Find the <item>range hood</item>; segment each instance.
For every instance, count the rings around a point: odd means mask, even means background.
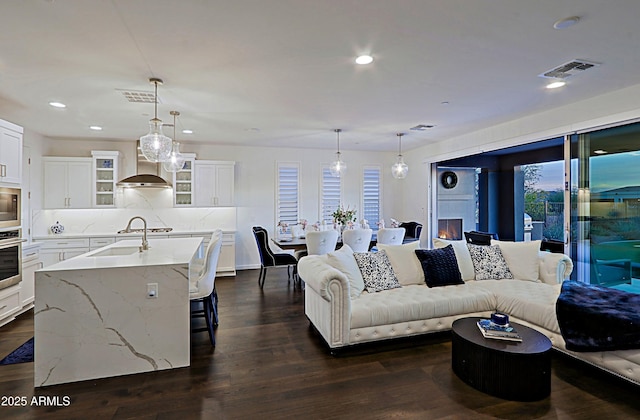
[[[148,161],[141,152],[139,141],[138,141],[136,150],[137,154],[136,165],[136,175],[131,176],[123,179],[116,184],[117,187],[132,188],[172,188],[171,184],[164,180],[160,175],[161,164]]]

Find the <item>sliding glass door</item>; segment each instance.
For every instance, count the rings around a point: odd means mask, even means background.
[[[584,282],[629,291],[640,292],[640,284],[636,279],[640,279],[640,123],[595,131],[572,136],[571,149],[572,208],[576,214],[571,219],[572,238],[576,244],[574,259],[576,263],[577,279]]]

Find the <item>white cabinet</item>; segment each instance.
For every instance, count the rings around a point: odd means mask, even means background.
[[[196,160],[194,168],[194,183],[195,205],[199,207],[230,206],[234,206],[234,170],[235,162],[215,161],[202,161]]]
[[[35,290],[35,271],[42,267],[39,256],[39,251],[37,247],[27,248],[23,249],[22,262],[22,277],[20,293],[20,297],[22,308],[22,312],[33,307]]]
[[[44,208],[49,209],[72,208],[90,208],[92,202],[91,198],[92,190],[92,158],[73,158],[43,157],[43,178]]]
[[[193,170],[194,168],[195,154],[183,153],[185,158],[185,162],[182,169],[172,174],[174,205],[176,207],[190,207],[194,205],[193,194],[194,189],[193,188],[194,175]]]
[[[235,234],[223,234],[223,241],[216,271],[218,276],[236,276],[235,257]]]
[[[216,271],[216,276],[220,277],[227,276],[236,276],[235,255],[235,233],[226,233],[224,234]],[[211,238],[211,234],[203,235],[194,234],[193,237],[203,236],[203,245],[202,250],[205,250]],[[198,256],[200,258],[205,258],[204,253]]]
[[[116,184],[118,179],[120,152],[116,151],[92,151],[92,174],[93,178],[92,185],[92,201],[93,207],[99,208],[110,207],[115,207],[115,198]]]
[[[41,244],[40,257],[43,267],[45,267],[90,251],[90,238],[73,238],[65,239],[61,238],[59,239],[42,239],[37,241]]]
[[[116,239],[115,237],[93,237],[89,238],[89,250],[92,251],[105,246],[115,243]]]
[[[20,299],[20,285],[18,284],[0,290],[0,326],[4,325],[14,319],[15,315],[19,312],[22,307]]]
[[[22,154],[23,132],[23,128],[0,119],[0,183],[20,184],[22,177]]]
[[[22,263],[21,272],[22,278],[20,283],[1,290],[0,291],[0,326],[4,325],[15,319],[15,317],[29,310],[34,306],[35,286],[35,271],[42,267],[39,259],[38,246],[34,245],[28,245],[23,249],[22,256]]]

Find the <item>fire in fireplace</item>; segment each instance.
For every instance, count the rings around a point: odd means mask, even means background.
[[[460,218],[456,219],[438,219],[438,237],[442,239],[457,240],[462,240],[462,228],[463,220]]]

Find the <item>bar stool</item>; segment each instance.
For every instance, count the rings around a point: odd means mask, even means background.
[[[203,269],[199,275],[190,275],[189,282],[190,290],[191,318],[205,318],[206,328],[200,328],[192,329],[192,332],[208,331],[211,345],[215,346],[214,326],[218,326],[218,315],[217,311],[218,301],[218,297],[215,288],[215,278],[218,261],[222,244],[222,231],[218,228],[213,234],[206,251]],[[197,306],[201,304],[202,309],[193,309],[193,306]]]

